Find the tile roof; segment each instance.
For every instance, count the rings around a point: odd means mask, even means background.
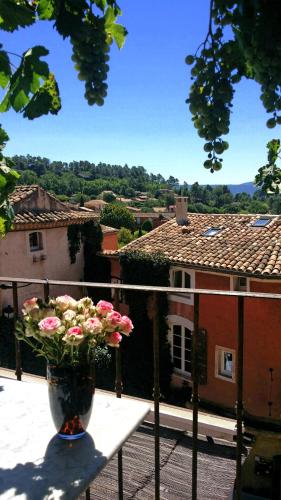
[[[13,225],[15,230],[23,230],[42,227],[47,228],[63,226],[73,224],[78,224],[86,222],[90,220],[97,220],[97,215],[92,211],[83,211],[71,209],[61,202],[53,195],[36,185],[23,185],[21,186],[16,186],[15,191],[9,196],[9,200],[15,209],[15,216]],[[42,209],[32,208],[32,203],[30,208],[21,207],[21,202],[22,202],[38,191],[39,190],[45,192],[55,203],[56,209]]]
[[[272,219],[266,227],[258,228],[250,226],[260,217],[256,215],[224,214],[193,214],[189,213],[187,225],[181,226],[177,224],[176,219],[172,219],[138,239],[123,247],[120,253],[137,250],[149,253],[160,251],[166,255],[171,263],[187,265],[191,267],[205,268],[209,270],[228,272],[247,275],[252,274],[264,277],[281,278],[281,216],[267,216]],[[210,227],[222,228],[215,236],[201,236]]]
[[[103,233],[110,233],[115,232],[113,233],[118,232],[119,232],[119,230],[115,228],[101,224],[101,228]]]
[[[90,212],[83,212],[71,210],[67,211],[57,211],[53,210],[39,211],[31,211],[25,210],[16,214],[14,220],[14,226],[22,224],[38,224],[67,222],[71,223],[72,222],[79,223],[85,222],[88,220],[97,219],[96,215]]]
[[[13,193],[9,195],[9,199],[10,203],[14,205],[15,204],[23,200],[28,197],[33,193],[37,191],[38,187],[38,185],[23,185],[21,186],[16,186],[16,187]]]

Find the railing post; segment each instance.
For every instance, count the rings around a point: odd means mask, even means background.
[[[244,341],[244,297],[239,295],[238,300],[238,328],[237,351],[237,400],[236,404],[237,422],[237,436],[236,459],[236,496],[237,500],[241,500],[242,482],[242,459],[243,437],[243,367]]]
[[[20,342],[15,336],[15,342],[16,364],[16,369],[15,373],[18,381],[21,381],[22,372],[21,363],[21,355]],[[17,282],[13,282],[12,285],[13,297],[14,319],[14,335],[16,330],[16,325],[18,318],[18,297],[17,286]]]
[[[115,353],[116,368],[115,389],[117,398],[121,398],[123,386],[122,381],[122,369],[121,356],[121,352],[120,348],[116,348]],[[118,496],[119,500],[123,500],[123,458],[122,447],[118,452]],[[114,307],[118,312],[119,308],[119,289],[115,288],[114,291]]]
[[[159,403],[160,396],[159,375],[159,310],[158,297],[157,292],[153,292],[153,345],[154,367],[154,426],[155,448],[155,500],[160,500],[160,426]]]
[[[44,299],[46,303],[49,299],[49,282],[47,278],[46,279],[46,283],[44,283]]]
[[[199,403],[198,390],[198,380],[199,376],[198,371],[198,340],[199,318],[199,294],[194,293],[194,329],[192,337],[192,407],[193,411],[192,434],[192,500],[197,500],[197,472],[198,462],[197,458],[198,452],[198,407]]]

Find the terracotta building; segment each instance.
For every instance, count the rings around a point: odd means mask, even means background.
[[[196,214],[186,213],[186,198],[178,198],[176,218],[172,219],[144,236],[122,248],[122,253],[137,250],[150,253],[161,251],[170,261],[170,286],[190,288],[260,292],[281,294],[281,216],[267,215],[224,215]],[[244,335],[244,400],[246,414],[262,419],[267,418],[273,421],[281,418],[281,300],[245,298]],[[206,332],[205,353],[207,367],[204,381],[200,386],[200,401],[233,412],[236,398],[237,366],[237,297],[229,297],[205,295],[200,298],[199,328]],[[174,369],[173,383],[179,385],[191,385],[191,340],[194,327],[193,295],[170,293],[169,298],[169,314],[167,318],[170,328],[169,338]],[[112,275],[117,276],[120,272],[118,254],[111,255],[112,267]]]
[[[44,278],[59,280],[81,281],[83,277],[84,260],[81,248],[76,257],[76,262],[71,264],[69,255],[67,229],[69,225],[82,224],[91,220],[98,220],[97,216],[93,211],[77,210],[70,209],[55,197],[35,184],[30,186],[18,186],[15,191],[9,198],[15,212],[14,227],[0,242],[0,275],[9,277]],[[103,225],[103,238],[102,249],[107,250],[117,250],[117,230]],[[19,288],[19,305],[27,298],[36,295],[42,296],[42,286],[32,285]],[[0,312],[8,305],[12,303],[11,290],[0,290]],[[51,296],[73,292],[73,288],[68,290],[64,287],[57,286],[50,290]],[[76,293],[81,295],[81,290],[76,289]]]

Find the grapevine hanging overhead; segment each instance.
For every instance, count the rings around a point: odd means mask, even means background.
[[[266,123],[268,128],[274,128],[277,124],[281,124],[281,2],[277,0],[211,0],[208,32],[206,38],[194,54],[186,57],[186,63],[192,66],[191,72],[192,80],[189,96],[187,100],[194,124],[199,136],[206,140],[204,149],[208,154],[203,166],[213,172],[222,169],[222,154],[228,148],[228,144],[223,138],[229,131],[231,111],[235,85],[244,77],[255,80],[260,85],[262,102],[265,109],[270,115]],[[277,193],[281,190],[280,171],[275,162],[269,178],[266,171],[256,177],[256,183],[263,188]],[[229,27],[232,31],[231,37]]]
[[[120,49],[124,43],[127,32],[125,28],[116,22],[121,12],[115,0],[0,0],[0,30],[11,32],[21,28],[26,28],[38,21],[51,21],[59,34],[64,38],[69,38],[73,49],[72,58],[75,64],[79,79],[85,81],[85,97],[89,105],[103,105],[107,92],[106,80],[109,69],[109,58],[110,46],[114,40]],[[53,74],[49,69],[47,62],[43,60],[49,53],[45,47],[40,45],[26,49],[23,53],[15,54],[10,52],[0,44],[0,86],[3,90],[3,97],[0,103],[0,112],[5,112],[10,109],[22,113],[25,118],[33,119],[49,113],[57,114],[61,107],[61,103],[58,85]],[[12,192],[18,178],[18,174],[10,168],[11,164],[2,154],[3,147],[9,138],[0,124],[0,236],[6,233],[11,227],[14,214],[8,200],[8,195]]]

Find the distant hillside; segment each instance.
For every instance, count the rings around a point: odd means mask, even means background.
[[[237,184],[238,185],[233,184],[229,184],[227,185],[230,191],[233,195],[244,192],[252,196],[256,190],[256,189],[255,185],[251,182],[245,182],[247,183]]]

